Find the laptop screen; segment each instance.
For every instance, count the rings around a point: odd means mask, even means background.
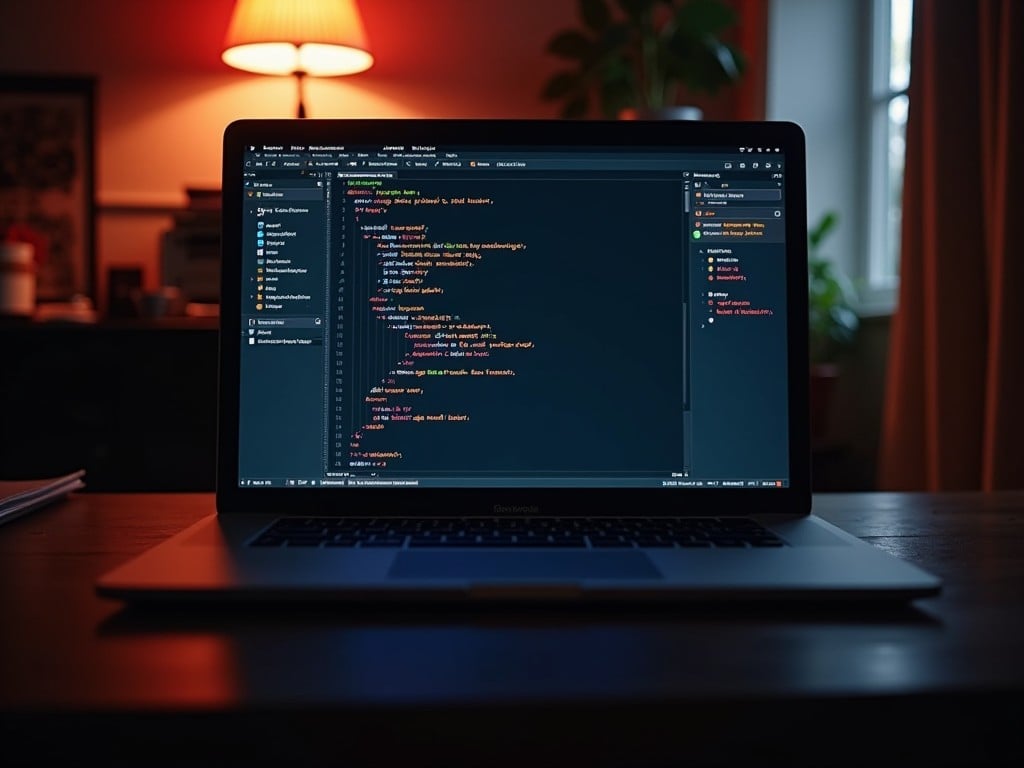
[[[790,483],[786,265],[787,157],[784,146],[596,146],[363,142],[358,144],[248,143],[243,153],[237,482],[242,487],[418,488],[786,488]]]

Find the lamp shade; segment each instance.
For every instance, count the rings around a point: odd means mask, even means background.
[[[355,0],[237,0],[226,36],[222,60],[232,67],[261,74],[286,75],[301,73],[316,76],[334,76],[352,74],[366,70],[373,64],[373,56],[368,52],[365,32]]]

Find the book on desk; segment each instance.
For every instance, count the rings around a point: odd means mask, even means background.
[[[0,481],[0,524],[9,522],[27,513],[45,506],[65,497],[70,493],[85,486],[84,479],[85,471],[81,469],[64,475],[47,478],[27,480],[10,480]]]

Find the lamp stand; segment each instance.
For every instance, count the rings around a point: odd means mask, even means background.
[[[297,83],[298,100],[297,115],[298,118],[303,118],[307,117],[304,101],[304,79],[306,72],[299,70],[294,73],[296,77]]]

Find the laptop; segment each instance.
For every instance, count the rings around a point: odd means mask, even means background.
[[[783,122],[370,119],[259,120],[234,121],[224,131],[219,406],[215,513],[98,579],[98,594],[126,601],[192,600],[481,601],[907,600],[939,593],[940,579],[834,527],[813,513],[809,437],[805,144],[800,127]]]

